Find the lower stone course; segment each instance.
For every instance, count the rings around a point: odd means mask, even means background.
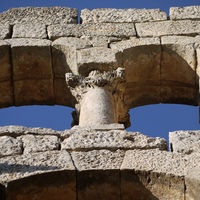
[[[0,161],[0,200],[39,200],[43,199],[54,200],[63,200],[67,199],[74,200],[107,200],[116,199],[123,200],[134,199],[139,200],[143,199],[148,200],[196,200],[200,199],[198,194],[200,183],[200,156],[199,152],[193,152],[189,154],[169,152],[164,149],[164,139],[158,138],[151,138],[140,133],[133,133],[123,130],[97,131],[90,129],[81,129],[77,128],[64,131],[54,131],[50,129],[35,128],[17,127],[0,127],[0,141],[7,137],[22,142],[22,152],[17,155],[13,150],[13,155],[1,154]],[[72,147],[65,151],[62,145],[67,140]],[[61,149],[53,145],[61,145]],[[27,138],[29,139],[27,144]]]

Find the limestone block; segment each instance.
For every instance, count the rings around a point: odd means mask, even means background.
[[[0,136],[7,136],[18,137],[24,135],[32,134],[33,135],[52,135],[59,136],[64,132],[62,131],[57,131],[47,128],[35,127],[37,128],[31,128],[23,126],[14,126],[10,125],[12,126],[4,126],[0,127]]]
[[[7,81],[0,81],[0,108],[4,108],[6,107],[13,106],[14,104],[14,100],[13,85],[11,81],[11,80]]]
[[[18,139],[12,138],[14,137],[7,136],[4,136],[0,137],[0,157],[13,155],[22,154],[22,142]]]
[[[151,86],[148,86],[148,83],[146,82],[140,84],[140,85],[134,82],[129,82],[126,87],[125,94],[125,99],[124,99],[127,106],[128,104],[129,108],[132,108],[140,106],[152,104],[156,104],[160,103],[160,96],[161,98],[160,89],[160,85],[155,83],[151,84]]]
[[[189,19],[200,19],[200,6],[190,6],[186,7],[171,7],[170,10],[170,19],[172,20]]]
[[[14,90],[15,104],[16,106],[25,105],[54,105],[55,103],[54,91],[53,84],[53,79],[39,79],[35,78],[37,79],[30,79],[18,80],[14,81]]]
[[[87,36],[82,36],[81,39],[88,40],[90,41],[93,47],[101,47],[108,48],[110,44],[110,43],[118,41],[121,41],[121,39],[117,37],[100,36],[93,36],[95,37]]]
[[[126,78],[127,82],[145,82],[149,84],[156,84],[161,81],[160,80],[160,66],[161,52],[161,48],[158,40],[156,39],[154,40],[152,45],[142,45],[143,41],[135,39],[133,39],[132,41],[131,39],[132,47],[128,46],[127,48],[125,44],[125,48],[122,53],[123,59],[123,66],[126,70]],[[144,41],[145,44],[148,41]],[[149,43],[151,42],[150,40]]]
[[[133,23],[95,23],[91,24],[86,23],[88,24],[80,24],[76,25],[72,24],[68,24],[60,26],[61,25],[54,25],[48,26],[47,30],[48,32],[48,37],[52,40],[54,40],[61,37],[75,37],[88,36],[92,37],[97,36],[119,37],[120,38],[127,38],[131,37],[136,36],[135,28]]]
[[[150,149],[157,148],[162,150],[166,150],[167,148],[167,144],[165,140],[161,138],[152,138],[142,134],[138,132],[128,132],[121,130],[100,131],[96,131],[88,129],[77,129],[77,128],[71,130],[71,136],[65,139],[61,144],[61,149],[72,150],[76,150],[85,149],[89,150],[96,149],[108,149],[112,150],[121,149]]]
[[[11,80],[11,76],[12,72],[11,67],[11,59],[10,61],[11,56],[10,45],[6,42],[2,40],[0,40],[0,82],[2,81],[6,81]]]
[[[161,100],[160,98],[161,103],[170,103],[183,104],[197,106],[198,104],[198,86],[192,85],[193,86],[189,85],[180,83],[174,83],[166,82],[162,81],[161,86]]]
[[[76,62],[76,50],[78,49],[82,49],[87,48],[92,46],[90,41],[88,39],[84,39],[72,37],[63,37],[65,38],[60,38],[56,40],[52,43],[52,55],[53,71],[55,75],[55,77],[64,78],[65,78],[65,73],[70,72],[69,65],[70,65],[74,62]]]
[[[62,171],[50,172],[46,172],[41,174],[37,174],[32,176],[9,182],[7,187],[6,192],[7,199],[17,199],[22,200],[33,199],[38,200],[42,199],[55,200],[59,199],[60,200],[66,200],[66,198],[72,200],[76,200],[76,175],[75,171],[69,170],[64,170]]]
[[[75,74],[80,74],[84,76],[86,76],[88,75],[90,71],[94,70],[105,71],[110,71],[114,69],[117,69],[120,65],[121,67],[122,58],[120,54],[118,54],[116,50],[113,50],[108,48],[96,47],[92,47],[94,48],[90,48],[77,50],[77,63],[75,66],[71,65],[70,66],[71,71]]]
[[[93,151],[83,152],[72,152],[72,158],[77,169],[77,192],[79,200],[93,200],[97,199],[101,200],[110,199],[120,199],[120,173],[119,169],[123,159],[124,152],[119,150],[115,151],[103,150],[97,151]]]
[[[35,39],[11,39],[6,41],[11,44],[12,55],[13,71],[13,79],[16,80],[31,78],[51,78],[53,77],[51,61],[51,51],[50,46],[51,42],[47,40]]]
[[[14,137],[21,136],[25,132],[27,128],[23,126],[0,126],[0,136],[9,136]]]
[[[3,25],[3,22],[0,26],[0,39],[2,40],[3,39],[7,39],[11,37],[11,29],[9,25]]]
[[[47,27],[47,31],[48,37],[50,40],[55,40],[62,37],[81,37],[80,26],[79,24],[62,24],[62,26],[58,24],[53,24],[55,25],[50,25]]]
[[[194,20],[186,20],[174,21],[166,20],[168,21],[156,22],[155,22],[135,23],[137,33],[139,37],[153,37],[171,35],[197,35],[200,31],[200,21],[198,20],[192,21]]]
[[[11,25],[18,23],[22,24],[23,23],[31,23],[29,24],[36,23],[44,23],[44,21],[46,25],[55,24],[77,23],[78,19],[78,13],[77,9],[64,7],[25,7],[21,8],[14,8],[10,9],[7,11],[0,14],[0,20],[2,24],[13,24]]]
[[[200,131],[177,131],[173,132],[170,132],[169,135],[169,139],[171,150],[172,152],[177,153],[181,153],[190,154],[195,152],[200,153]]]
[[[30,23],[24,24],[15,24],[13,28],[13,31],[12,38],[33,38],[46,39],[47,37],[46,29],[46,25],[44,24],[33,24],[29,22]]]
[[[196,84],[196,74],[195,70],[196,66],[196,58],[194,46],[194,40],[190,42],[186,43],[185,36],[184,38],[178,37],[165,37],[161,39],[162,46],[162,50],[161,71],[161,81],[171,81],[189,84],[194,85]],[[176,40],[177,42],[174,41]]]
[[[39,174],[56,171],[72,170],[71,173],[75,170],[73,163],[70,156],[68,152],[64,151],[45,151],[47,152],[39,153],[31,153],[27,154],[4,157],[0,158],[0,171],[5,173],[0,173],[0,183],[5,184],[6,184],[14,180],[20,179],[34,175]],[[44,181],[48,182],[47,180]]]
[[[37,152],[41,152],[57,150],[59,149],[59,140],[57,136],[49,135],[50,136],[45,135],[41,136],[37,135],[36,136],[32,135],[24,135],[26,136],[21,136],[22,142],[23,142],[24,154],[34,153]]]
[[[196,167],[189,171],[189,172],[185,178],[185,184],[186,190],[185,199],[188,200],[194,200],[199,199],[199,195],[200,181],[200,172],[199,167]]]
[[[83,24],[88,23],[127,23],[136,22],[155,21],[165,20],[168,18],[167,17],[166,13],[163,12],[158,9],[113,9],[104,8],[100,9],[95,9],[93,10],[85,9],[81,11],[81,21]]]
[[[173,154],[165,151],[151,150],[131,150],[126,152],[125,157],[121,167],[122,181],[122,199],[133,199],[134,196],[138,195],[142,196],[139,198],[152,199],[161,199],[165,200],[167,199],[172,200],[170,199],[178,200],[176,199],[184,200],[184,190],[185,192],[184,184],[184,180],[185,170],[191,161],[190,159],[186,157],[182,154]],[[190,167],[194,166],[198,161],[194,165],[190,163]],[[127,191],[131,191],[130,193]]]
[[[74,166],[70,156],[68,152],[64,151],[60,152],[58,151],[50,152],[36,153],[32,153],[20,156],[1,158],[0,161],[0,171],[5,173],[1,173],[0,176],[1,183],[7,185],[6,192],[8,199],[20,199],[24,200],[33,198],[38,200],[47,198],[51,200],[61,199],[62,200],[66,199],[66,195],[69,199],[76,200],[76,174]]]
[[[59,105],[63,105],[71,107],[74,107],[76,103],[76,101],[74,97],[71,93],[66,83],[65,79],[57,78],[55,78],[54,81],[54,88],[55,100],[55,104]]]

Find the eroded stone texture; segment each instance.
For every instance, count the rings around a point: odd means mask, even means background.
[[[46,27],[45,24],[33,24],[29,22],[30,23],[24,24],[19,24],[19,23],[14,25],[13,30],[12,38],[32,38],[47,39]]]
[[[138,132],[128,132],[120,130],[100,131],[96,131],[88,129],[74,129],[69,132],[71,132],[71,136],[66,139],[61,143],[61,147],[62,149],[71,150],[80,150],[78,151],[85,149],[89,150],[96,149],[108,149],[112,150],[121,149],[150,149],[157,148],[161,150],[166,150],[167,148],[167,144],[165,140],[161,138],[152,138],[142,134]]]
[[[167,20],[169,21],[155,22],[150,22],[140,23],[136,23],[136,30],[137,32],[139,37],[153,37],[171,35],[192,35],[197,35],[200,31],[200,21],[198,20],[193,20],[195,21],[190,20],[172,21],[171,21]]]
[[[22,154],[22,142],[18,139],[8,136],[4,136],[0,137],[0,157],[13,155]]]
[[[78,170],[77,175],[77,193],[80,200],[93,200],[97,199],[101,200],[110,199],[120,199],[120,174],[119,169],[123,160],[124,152],[119,150],[114,152],[106,150],[95,151],[81,152],[72,152],[72,158],[77,169]]]
[[[126,23],[137,22],[154,21],[159,21],[168,19],[166,13],[163,12],[158,9],[113,9],[103,8],[101,9],[95,9],[93,10],[85,9],[81,11],[81,21],[83,24],[88,23]]]
[[[0,26],[0,39],[2,40],[3,39],[7,39],[11,37],[11,29],[9,25],[3,25],[3,22]]]
[[[174,132],[170,132],[169,135],[169,139],[171,150],[172,152],[179,153],[190,154],[195,152],[200,153],[200,131],[176,131]]]
[[[68,152],[64,151],[46,151],[48,152],[38,153],[31,153],[22,155],[18,155],[0,158],[0,171],[5,173],[0,173],[0,182],[3,184],[7,184],[8,182],[26,177],[37,174],[40,174],[48,172],[66,170],[75,170],[75,169],[70,156]]]
[[[184,194],[185,188],[183,176],[187,175],[190,170],[195,167],[200,167],[199,162],[200,157],[198,155],[194,157],[192,156],[187,156],[183,154],[175,154],[168,152],[164,151],[152,150],[135,150],[131,151],[126,151],[125,157],[121,167],[122,173],[122,181],[123,185],[122,192],[125,200],[128,197],[133,199],[134,191],[135,190],[137,194],[144,186],[146,191],[155,197],[153,198],[164,199],[180,199],[184,200]],[[130,193],[126,193],[127,191],[132,189],[133,191]]]
[[[187,200],[194,200],[199,199],[199,195],[200,181],[200,171],[199,167],[196,167],[192,169],[188,172],[188,174],[185,178],[185,183],[186,187],[185,198]]]
[[[76,25],[72,24],[68,24],[60,26],[61,25],[52,25],[48,26],[47,30],[48,32],[48,37],[52,40],[54,40],[61,37],[75,37],[88,36],[92,37],[97,36],[119,37],[120,38],[127,38],[131,37],[136,36],[136,32],[133,23],[96,23],[92,24],[80,24]]]
[[[45,135],[41,136],[37,135],[38,136],[31,135],[21,136],[22,139],[24,151],[24,154],[26,154],[38,152],[42,152],[55,150],[59,150],[59,140],[57,136],[48,135],[50,136]]]
[[[0,14],[0,20],[2,24],[11,24],[22,23],[20,24],[27,23],[45,23],[46,25],[55,24],[56,24],[77,23],[78,17],[78,13],[77,9],[64,7],[25,7],[21,8],[14,8],[10,9],[7,11]]]
[[[172,20],[189,19],[200,19],[200,6],[190,6],[186,7],[171,7],[170,10],[170,19]]]
[[[105,71],[116,69],[120,66],[122,61],[120,55],[118,55],[116,50],[113,50],[108,48],[96,47],[92,47],[94,48],[90,48],[77,50],[76,55],[77,60],[75,65],[70,65],[70,68],[74,74],[80,74],[86,76],[88,75],[90,71],[94,70]]]

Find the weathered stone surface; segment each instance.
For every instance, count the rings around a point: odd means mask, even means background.
[[[172,20],[189,19],[200,19],[200,6],[190,6],[186,7],[171,7],[170,10],[170,19]]]
[[[196,51],[197,65],[196,74],[197,72],[196,78],[198,86],[200,83],[200,48],[197,48]]]
[[[39,127],[31,128],[23,126],[0,126],[0,136],[9,136],[16,137],[24,135],[32,134],[33,135],[52,135],[59,136],[64,132],[62,131],[57,131],[47,128],[43,128]]]
[[[2,40],[0,40],[0,81],[7,81],[11,79],[12,70],[11,69],[11,62],[10,58],[11,56],[10,45],[6,42]]]
[[[23,135],[27,128],[23,126],[0,126],[0,136],[8,136],[15,137]]]
[[[12,138],[14,137],[7,136],[4,136],[0,137],[0,157],[4,156],[8,156],[13,155],[22,154],[22,142],[18,139]]]
[[[77,169],[78,170],[77,175],[77,192],[79,199],[84,200],[93,200],[97,199],[101,200],[110,199],[120,199],[120,173],[119,169],[123,160],[124,152],[119,150],[114,152],[107,150],[94,151],[84,152],[72,152],[72,158]]]
[[[55,100],[55,104],[60,105],[68,106],[70,107],[74,107],[75,103],[76,105],[76,100],[72,95],[69,88],[68,87],[66,83],[65,79],[61,79],[58,78],[54,79],[54,90]]]
[[[170,132],[169,135],[169,141],[170,143],[171,151],[175,153],[179,153],[190,154],[196,152],[200,153],[200,131],[177,131],[173,132]]]
[[[127,23],[136,22],[155,21],[167,20],[167,14],[163,12],[158,9],[113,9],[103,8],[101,9],[95,9],[93,10],[85,9],[81,11],[81,21],[83,24],[88,23]]]
[[[199,167],[195,167],[197,168],[194,168],[188,172],[188,174],[185,178],[185,185],[186,189],[185,194],[185,199],[188,200],[194,200],[199,199],[199,195],[200,181],[200,172]]]
[[[54,92],[53,83],[53,79],[39,79],[35,78],[37,79],[32,79],[18,80],[14,81],[14,90],[15,104],[16,106],[27,105],[43,105],[41,104],[50,105],[54,105],[55,103]]]
[[[132,151],[126,151],[125,157],[121,167],[122,173],[122,181],[123,185],[122,192],[122,196],[132,198],[135,193],[138,194],[137,190],[141,191],[145,187],[147,190],[146,195],[149,195],[149,193],[155,197],[153,198],[164,199],[180,199],[184,200],[184,193],[185,189],[183,176],[187,174],[193,167],[200,167],[199,162],[200,157],[196,156],[195,158],[191,156],[187,156],[183,154],[175,154],[168,152],[164,151],[152,150],[134,150]],[[126,193],[127,191],[132,189],[133,191],[130,193]],[[146,197],[145,192],[143,198]]]
[[[79,130],[81,129],[73,129],[70,131],[71,135],[71,136],[66,139],[61,143],[61,147],[62,149],[73,150],[79,150],[83,149],[87,150],[98,149],[108,149],[112,150],[121,149],[149,149],[156,148],[161,150],[165,150],[167,149],[167,145],[165,140],[161,138],[152,138],[144,135],[138,132],[128,132],[120,130],[102,131],[93,131],[85,129]]]
[[[60,38],[56,40],[52,43],[52,55],[53,71],[55,75],[55,77],[63,78],[65,77],[65,73],[70,72],[69,64],[70,65],[76,65],[74,64],[76,61],[76,50],[78,49],[82,49],[87,48],[92,46],[91,42],[89,40],[85,39],[78,38],[72,37],[63,37],[65,38]]]
[[[73,126],[72,129],[73,130],[81,131],[84,130],[82,131],[86,130],[95,131],[93,130],[98,131],[102,131],[117,130],[125,130],[125,128],[123,124],[111,123],[113,124],[104,124],[89,126]]]
[[[0,27],[0,39],[2,40],[3,39],[7,39],[11,37],[11,29],[9,25],[5,25],[1,24]]]
[[[132,37],[128,40],[125,40],[117,42],[113,42],[109,45],[111,49],[114,49],[122,52],[126,49],[127,49],[139,46],[156,45],[160,45],[160,38],[156,37],[150,38],[140,38]]]
[[[45,135],[41,136],[37,135],[38,136],[31,135],[27,135],[25,136],[21,136],[22,142],[23,142],[24,154],[26,154],[38,152],[43,152],[48,151],[59,150],[59,140],[57,136],[48,135],[50,136]]]
[[[0,100],[0,108],[4,108],[6,107],[13,106],[14,104],[14,98],[13,89],[13,85],[11,81],[11,80],[7,81],[0,81],[0,91],[1,95]]]
[[[0,171],[5,173],[0,173],[0,183],[5,184],[13,180],[15,180],[30,176],[32,175],[55,171],[70,170],[75,170],[75,169],[70,156],[68,152],[64,151],[46,151],[48,152],[38,153],[31,153],[22,155],[18,155],[0,158]],[[48,182],[47,180],[44,181]]]
[[[92,24],[80,24],[76,25],[72,24],[68,24],[60,26],[61,25],[52,25],[48,26],[47,30],[48,32],[48,37],[52,40],[54,40],[61,37],[75,37],[88,36],[92,37],[97,36],[119,37],[123,38],[127,38],[131,37],[136,36],[135,28],[133,23],[96,23]]]
[[[64,170],[60,171],[50,172],[45,172],[41,174],[37,174],[32,176],[9,182],[7,187],[6,190],[6,199],[12,199],[23,200],[32,199],[39,200],[43,199],[54,200],[60,199],[58,200],[66,200],[66,198],[72,200],[76,200],[76,172],[71,170]]]
[[[20,24],[27,23],[44,23],[44,21],[46,25],[55,24],[56,24],[77,23],[78,19],[78,13],[77,9],[64,7],[25,7],[21,8],[14,8],[10,9],[7,11],[0,14],[0,20],[2,24],[11,24],[22,23]]]
[[[47,37],[46,29],[46,25],[44,24],[33,24],[29,22],[30,23],[23,24],[19,24],[19,23],[14,25],[13,30],[12,38],[33,38],[46,39]]]
[[[179,39],[179,43],[175,43],[173,39],[164,37],[162,40],[162,50],[161,71],[161,81],[171,81],[189,84],[195,85],[196,83],[196,75],[195,71],[196,65],[196,59],[194,45],[193,43],[186,44],[186,41],[182,43]],[[173,72],[171,71],[175,72],[177,73],[171,73]]]
[[[117,68],[122,65],[121,64],[122,59],[120,55],[117,54],[116,50],[113,50],[108,48],[96,47],[92,47],[94,48],[90,48],[77,50],[77,62],[75,66],[74,65],[70,65],[70,67],[71,71],[75,74],[80,74],[86,76],[88,75],[90,71],[94,70],[105,71],[109,71]]]
[[[193,20],[195,21],[189,20],[172,21],[168,20],[169,21],[155,22],[150,22],[140,23],[136,23],[136,30],[139,37],[153,37],[171,35],[197,35],[200,31],[200,21],[198,20]]]
[[[152,104],[159,104],[161,99],[160,97],[161,97],[160,85],[159,84],[154,82],[150,82],[150,84],[153,86],[148,86],[148,82],[140,83],[132,82],[128,82],[127,85],[125,92],[125,100],[124,100],[127,106],[128,104],[129,108],[134,108],[140,106]]]
[[[51,53],[50,46],[51,42],[47,40],[35,39],[11,39],[6,41],[11,44],[12,55],[13,71],[13,79],[16,80],[31,78],[44,78],[44,79],[53,77],[51,61]]]

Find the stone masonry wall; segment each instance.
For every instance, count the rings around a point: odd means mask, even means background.
[[[47,105],[63,105],[74,107],[76,102],[72,96],[65,82],[65,73],[70,72],[87,76],[90,71],[95,70],[106,71],[116,69],[122,66],[126,71],[126,78],[125,101],[129,108],[155,103],[176,103],[192,105],[198,105],[199,81],[199,74],[200,68],[199,63],[200,23],[200,6],[194,6],[182,8],[171,8],[169,17],[163,12],[157,9],[99,9],[91,10],[85,9],[81,11],[81,24],[78,24],[78,10],[71,8],[52,7],[50,8],[36,8],[32,7],[12,9],[0,14],[0,88],[1,94],[0,103],[0,107],[42,104]]]
[[[30,128],[18,126],[8,126],[0,128],[0,196],[2,200],[48,199],[52,200],[59,199],[82,199],[86,200],[97,199],[145,199],[154,200],[158,199],[183,200],[199,199],[200,173],[199,175],[200,163],[200,154],[199,150],[200,142],[199,131],[183,131],[170,133],[171,152],[167,151],[167,144],[165,140],[161,138],[152,138],[137,132],[127,132],[114,126],[109,131],[103,126],[96,129],[75,127],[73,129],[64,131],[55,131],[50,129],[40,128]]]
[[[65,74],[69,72],[86,78],[93,69],[101,72],[114,70],[121,67],[125,69],[126,86],[123,100],[129,109],[137,106],[155,103],[181,103],[195,106],[199,104],[200,44],[200,5],[182,8],[171,8],[169,17],[163,12],[157,9],[99,9],[91,10],[85,9],[81,11],[81,23],[78,25],[78,13],[77,9],[56,7],[48,8],[32,8],[34,7],[12,9],[0,14],[0,107],[42,104],[43,105],[53,105],[57,104],[75,107],[76,101],[66,84]],[[101,126],[85,127],[76,126],[70,130],[58,131],[42,128],[31,128],[15,126],[0,127],[0,200],[39,200],[43,199],[54,200],[88,200],[109,200],[113,199],[126,200],[130,199],[163,200],[198,200],[200,191],[200,142],[199,131],[179,131],[170,133],[170,152],[165,140],[161,138],[151,138],[137,132],[128,132],[119,124],[109,124]]]

